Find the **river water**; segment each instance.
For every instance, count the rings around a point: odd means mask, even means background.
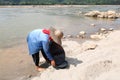
[[[29,32],[34,29],[39,28],[48,28],[52,26],[59,29],[63,30],[65,35],[70,34],[75,35],[81,31],[85,31],[88,33],[86,34],[91,34],[97,31],[98,31],[98,29],[102,27],[105,28],[112,28],[119,29],[120,25],[120,19],[111,20],[105,19],[98,19],[86,17],[85,18],[84,13],[85,13],[89,11],[96,10],[102,11],[115,10],[116,12],[120,12],[120,5],[83,5],[76,5],[78,6],[60,7],[32,7],[26,8],[20,7],[12,8],[14,7],[6,8],[0,8],[0,48],[7,48],[18,44],[25,40],[26,37]],[[90,24],[94,24],[97,26],[95,27],[91,27]]]

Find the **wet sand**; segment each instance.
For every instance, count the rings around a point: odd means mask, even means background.
[[[22,79],[20,80],[24,79],[29,78],[36,75],[38,72],[34,70],[34,66],[31,56],[29,56],[27,49],[26,43],[18,45],[17,45],[10,48],[8,48],[0,50],[0,66],[1,64],[0,69],[0,80],[18,80],[17,78],[21,79],[20,78]]]

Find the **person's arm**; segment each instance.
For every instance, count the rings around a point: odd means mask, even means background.
[[[47,41],[42,41],[42,43],[43,49],[46,55],[49,60],[53,60],[53,58],[50,52],[49,51],[49,42]]]
[[[47,41],[42,41],[43,49],[45,53],[45,54],[50,61],[51,61],[51,65],[54,66],[55,66],[55,62],[49,50],[49,42]]]

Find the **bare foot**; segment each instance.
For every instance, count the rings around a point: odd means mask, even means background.
[[[36,66],[36,70],[40,72],[45,70],[45,68],[37,67]]]

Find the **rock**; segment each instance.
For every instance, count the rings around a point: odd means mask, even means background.
[[[109,28],[109,31],[113,31],[115,29],[113,28]]]
[[[95,24],[91,24],[91,26],[95,27]]]
[[[116,14],[118,15],[118,18],[120,18],[120,13]]]
[[[111,15],[116,14],[116,12],[111,10],[110,10],[106,12],[108,13],[106,14]]]
[[[116,13],[115,15],[118,19],[119,17],[119,13]]]
[[[74,36],[70,35],[67,35],[67,38],[72,38]]]
[[[63,39],[67,38],[65,37],[67,36],[63,36]]]
[[[93,42],[88,41],[88,42],[83,43],[82,45],[82,49],[83,51],[90,50],[94,50],[97,46],[97,44]]]
[[[100,18],[104,18],[104,15],[99,15],[96,17]]]
[[[113,15],[108,15],[109,20],[110,19],[114,19],[119,18],[115,15],[117,14],[111,14]]]
[[[115,11],[110,10],[106,12],[94,11],[92,11],[85,14],[85,16],[92,17],[105,18],[111,19],[115,19],[119,17],[120,17],[120,14],[115,12]]]
[[[107,12],[103,12],[104,17],[102,18],[108,18],[108,16]]]
[[[101,18],[107,18],[108,17],[107,12],[102,12],[96,17]]]
[[[85,35],[87,33],[85,31],[81,31],[80,30],[79,35]]]
[[[87,13],[86,12],[85,16],[93,17],[97,17],[98,14],[99,16],[100,12],[101,11],[92,11]]]
[[[100,28],[100,32],[103,32],[107,30],[104,28]]]
[[[76,35],[76,38],[80,38],[80,35]]]
[[[98,17],[108,18],[112,19],[113,17],[114,19],[117,18],[116,13],[117,12],[113,11],[110,10],[106,12],[101,12],[101,13]]]
[[[99,32],[97,33],[104,35],[102,34],[107,34],[108,32],[108,30],[104,28],[100,28]]]
[[[84,38],[85,38],[85,36],[86,32],[84,31],[80,31],[79,33],[79,37]]]
[[[92,35],[90,35],[90,38],[95,40],[99,40],[105,38],[105,36],[96,34]]]

